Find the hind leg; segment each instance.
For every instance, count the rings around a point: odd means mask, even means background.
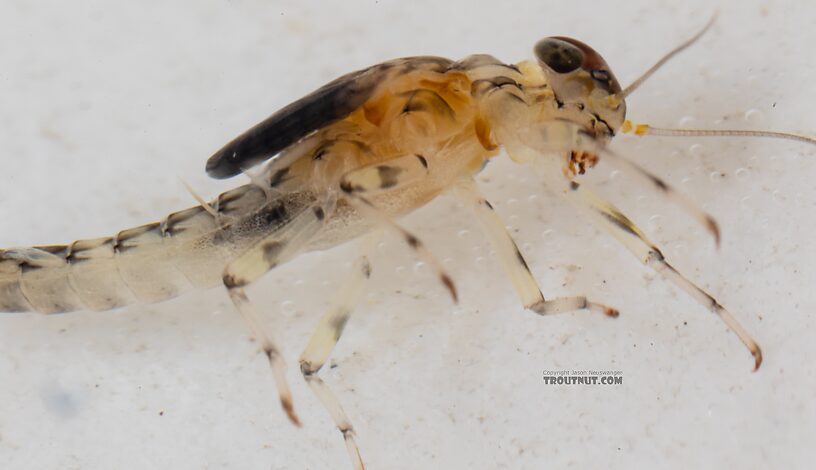
[[[341,336],[354,308],[363,294],[365,284],[371,273],[370,265],[366,256],[361,256],[356,262],[350,275],[338,291],[332,305],[321,319],[309,342],[300,357],[300,368],[305,380],[330,415],[338,429],[342,433],[354,470],[362,470],[364,467],[356,441],[354,429],[341,404],[329,387],[318,374],[326,362]],[[364,241],[365,246],[371,246],[370,239]]]
[[[423,242],[375,205],[368,196],[400,188],[425,176],[428,171],[428,161],[420,155],[407,155],[381,164],[371,165],[346,173],[341,180],[340,188],[349,204],[365,216],[376,222],[379,227],[389,230],[398,235],[416,255],[434,271],[437,277],[450,294],[454,302],[458,302],[458,295],[453,280],[445,271],[436,257],[428,250]]]
[[[277,342],[265,330],[255,310],[244,291],[244,287],[253,282],[270,270],[295,255],[322,226],[323,216],[319,206],[314,206],[303,211],[284,227],[256,243],[227,266],[223,275],[223,283],[233,303],[250,328],[254,337],[267,357],[272,369],[282,407],[291,421],[296,425],[300,426],[300,421],[294,410],[291,392],[285,376],[286,366]]]

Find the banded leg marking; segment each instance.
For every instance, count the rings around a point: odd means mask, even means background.
[[[402,187],[409,183],[422,179],[428,174],[428,161],[422,155],[415,154],[404,156],[382,163],[367,165],[363,167],[349,172],[343,176],[340,185],[343,191],[347,193],[362,193],[371,194],[382,191]]]
[[[417,255],[420,259],[433,269],[437,277],[443,285],[448,291],[454,303],[458,303],[458,295],[457,290],[453,281],[449,274],[443,269],[441,264],[435,256],[428,250],[420,239],[397,223],[388,215],[384,213],[370,201],[364,197],[352,191],[348,191],[347,188],[342,188],[350,204],[379,223],[382,227],[396,232]]]
[[[331,416],[334,423],[342,434],[354,469],[359,470],[364,469],[358,446],[356,442],[354,429],[341,404],[328,385],[320,378],[319,373],[339,340],[354,308],[362,296],[366,282],[370,278],[371,268],[368,259],[362,255],[355,264],[351,275],[340,288],[328,311],[324,314],[300,358],[300,368],[306,382]]]
[[[228,265],[223,276],[223,282],[233,303],[250,328],[254,337],[267,357],[271,367],[282,407],[293,424],[300,426],[300,421],[294,410],[291,391],[285,376],[286,366],[277,343],[265,330],[254,308],[247,297],[243,287],[255,281],[271,269],[295,255],[321,227],[325,214],[316,210],[319,206],[314,206],[301,212],[286,226],[258,242]]]
[[[601,313],[610,317],[617,317],[620,313],[615,309],[596,302],[590,301],[584,296],[563,297],[549,300],[545,299],[520,250],[506,229],[504,224],[489,202],[481,195],[474,180],[466,180],[456,187],[456,196],[467,205],[471,207],[497,253],[505,270],[525,307],[541,315],[570,312],[585,309]]]
[[[670,201],[676,204],[704,227],[711,235],[714,239],[716,245],[719,249],[721,237],[719,227],[715,219],[682,194],[678,192],[661,178],[653,174],[629,159],[615,153],[608,149],[600,149],[600,155],[612,164],[621,168],[634,170],[634,174],[650,184]]]
[[[682,289],[698,302],[706,307],[723,321],[729,329],[735,333],[752,355],[755,361],[754,371],[758,369],[762,361],[761,349],[744,327],[711,295],[686,278],[667,261],[659,248],[627,217],[616,207],[602,199],[582,185],[572,182],[566,196],[579,207],[586,209],[594,222],[610,233],[646,265],[662,275],[666,279]]]

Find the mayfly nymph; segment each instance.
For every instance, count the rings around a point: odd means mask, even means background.
[[[343,435],[354,469],[364,469],[352,424],[336,397],[318,375],[336,345],[372,271],[366,256],[371,239],[386,230],[394,233],[429,266],[455,302],[458,296],[454,281],[417,235],[408,231],[396,221],[444,193],[452,193],[471,209],[487,234],[525,308],[541,315],[587,310],[615,318],[618,310],[582,296],[546,299],[498,214],[481,194],[473,178],[489,159],[505,153],[516,163],[530,165],[545,182],[612,235],[641,260],[719,317],[749,349],[757,369],[763,359],[758,345],[725,307],[671,266],[659,248],[622,212],[602,198],[580,177],[601,159],[631,172],[656,193],[677,204],[719,241],[719,229],[714,219],[659,178],[606,147],[614,135],[631,131],[638,135],[775,137],[815,144],[816,140],[796,134],[762,131],[663,129],[627,122],[625,98],[675,54],[692,45],[711,24],[666,55],[638,79],[623,89],[602,57],[588,45],[568,37],[547,37],[534,45],[535,60],[508,65],[489,55],[473,55],[458,61],[428,56],[395,59],[344,75],[273,114],[220,149],[206,163],[207,174],[220,179],[248,173],[251,182],[156,222],[120,231],[115,235],[65,244],[0,250],[0,311],[56,313],[84,310],[108,310],[136,302],[158,302],[190,289],[223,285],[270,362],[283,410],[294,424],[300,423],[285,376],[285,364],[278,345],[265,331],[243,289],[272,269],[307,251],[327,249],[362,236],[361,252],[331,308],[324,314],[300,358],[301,373]]]

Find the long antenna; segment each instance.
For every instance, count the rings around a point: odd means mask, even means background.
[[[624,89],[610,98],[616,102],[620,102],[628,96],[661,67],[678,53],[684,50],[693,44],[711,28],[719,13],[715,12],[704,27],[692,37],[676,47],[664,56],[638,78]]]
[[[774,131],[746,130],[725,129],[721,130],[691,129],[675,129],[654,127],[647,125],[639,125],[635,133],[639,135],[667,136],[674,137],[686,137],[690,136],[703,137],[721,137],[725,136],[754,137],[783,139],[800,142],[812,145],[816,145],[816,138],[800,134]]]

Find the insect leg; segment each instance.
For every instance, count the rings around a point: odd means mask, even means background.
[[[578,183],[570,181],[570,187],[565,193],[568,199],[578,207],[587,211],[593,221],[609,232],[646,265],[658,272],[665,278],[688,293],[692,297],[719,317],[738,337],[750,351],[755,361],[755,370],[759,368],[762,361],[762,356],[760,348],[747,331],[715,298],[682,275],[667,261],[659,248],[627,217],[618,209]]]
[[[363,213],[371,217],[383,227],[396,232],[417,255],[420,259],[433,269],[440,281],[448,291],[454,302],[458,302],[458,294],[454,283],[452,279],[442,267],[437,258],[428,250],[420,239],[393,220],[389,215],[384,213],[369,200],[360,194],[363,190],[353,190],[347,187],[342,187],[343,190],[350,204]]]
[[[634,162],[615,153],[608,149],[599,149],[599,152],[603,159],[616,166],[634,171],[634,175],[646,181],[662,194],[670,201],[678,205],[692,217],[705,227],[708,232],[714,237],[715,243],[719,248],[720,240],[720,231],[718,225],[713,217],[704,211],[691,201],[678,192],[662,179],[648,171]]]
[[[292,396],[285,375],[286,366],[277,343],[267,334],[258,317],[243,288],[297,253],[319,229],[325,216],[321,207],[316,205],[306,209],[296,216],[283,228],[256,243],[227,266],[223,275],[223,282],[233,303],[250,328],[254,337],[267,357],[272,368],[282,407],[291,421],[299,427],[300,421],[293,409]]]
[[[330,308],[321,319],[309,342],[300,357],[300,368],[304,378],[307,383],[328,412],[343,437],[355,470],[363,470],[364,467],[356,441],[353,427],[342,406],[327,384],[318,375],[340,338],[352,312],[363,293],[366,281],[370,276],[371,270],[369,262],[365,256],[361,256],[354,265],[352,274],[340,288]],[[369,242],[363,245],[370,246]]]
[[[427,176],[428,170],[428,161],[421,155],[415,154],[401,157],[382,163],[367,165],[363,167],[349,172],[344,175],[340,184],[345,193],[360,193],[373,194],[380,191],[394,189]]]
[[[611,317],[617,317],[619,313],[616,309],[591,301],[583,296],[566,297],[546,300],[521,253],[498,214],[494,211],[492,205],[481,195],[475,182],[471,179],[461,182],[454,191],[458,198],[471,207],[497,252],[504,268],[525,307],[541,315],[569,312],[584,309],[599,312]]]

